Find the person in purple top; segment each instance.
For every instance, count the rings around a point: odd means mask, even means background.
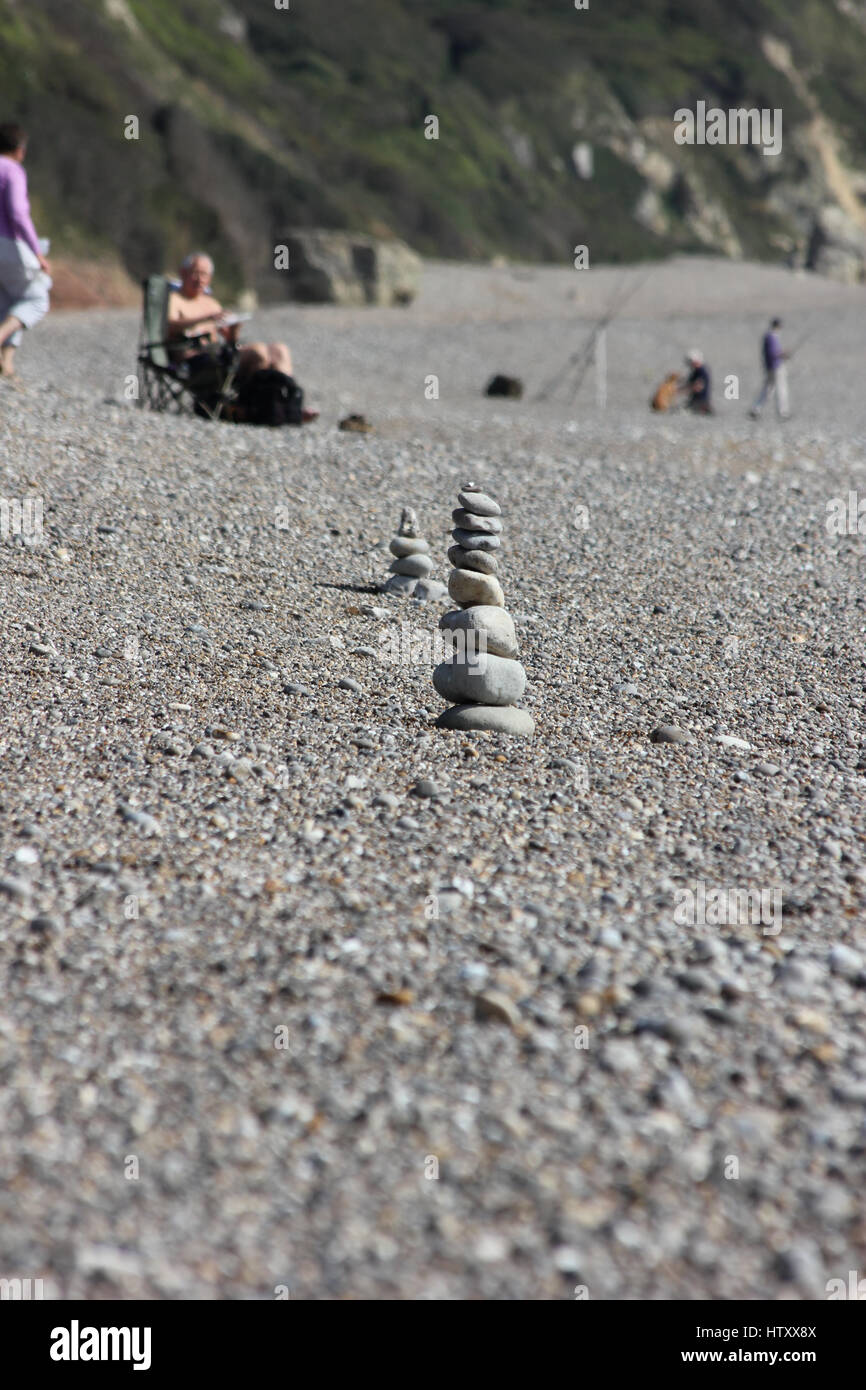
[[[764,382],[750,412],[750,418],[757,419],[770,396],[775,395],[777,413],[780,419],[787,419],[789,415],[789,404],[786,363],[788,356],[782,349],[779,337],[782,321],[774,317],[762,341],[762,359],[764,371]]]
[[[26,176],[23,166],[26,149],[26,132],[16,123],[0,124],[0,370],[4,376],[13,376],[14,349],[20,344],[22,330],[32,328],[49,310],[50,264],[44,254],[31,219]]]

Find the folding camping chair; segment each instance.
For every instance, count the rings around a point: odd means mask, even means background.
[[[168,306],[172,282],[163,275],[152,275],[143,281],[143,311],[138,353],[139,407],[161,412],[174,411],[180,414],[190,402],[195,413],[214,420],[220,419],[235,402],[234,384],[240,351],[236,345],[228,343],[215,346],[210,362],[191,364],[189,360],[172,361],[171,348],[177,344],[169,342],[167,328]],[[208,336],[204,333],[187,337],[184,341],[187,347]],[[211,343],[202,343],[202,353],[207,352]]]

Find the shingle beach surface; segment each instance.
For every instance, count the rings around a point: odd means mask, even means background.
[[[866,409],[862,349],[866,291],[772,269],[697,261],[622,272],[428,266],[422,298],[408,310],[279,309],[258,314],[250,335],[288,340],[318,423],[304,430],[262,431],[140,412],[124,399],[138,325],[128,312],[54,315],[23,345],[18,389],[0,381],[0,498],[43,500],[43,542],[1,541],[2,711],[0,726],[0,1275],[44,1277],[47,1296],[270,1300],[282,1285],[297,1299],[572,1299],[579,1285],[594,1299],[821,1299],[827,1280],[863,1267],[866,1070],[864,546],[848,495],[866,496]],[[396,516],[411,505],[444,575],[456,492],[469,477],[503,505],[503,567],[536,734],[530,739],[434,728],[445,703],[432,688],[443,605],[379,593]],[[591,371],[579,395],[533,399],[630,276],[643,285],[607,334],[607,409],[597,407]],[[813,334],[791,365],[793,420],[749,422],[761,331],[774,311],[785,317],[788,345]],[[698,343],[714,371],[716,417],[653,416],[646,405],[654,385]],[[693,922],[690,908],[714,893],[764,892],[765,921]],[[482,388],[496,370],[524,378],[524,401],[487,401]],[[375,434],[339,434],[338,419],[363,411]],[[834,498],[855,518],[843,535],[827,529]],[[724,399],[725,377],[738,377],[740,400]]]

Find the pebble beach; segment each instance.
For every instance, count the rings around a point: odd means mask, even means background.
[[[41,503],[42,535],[0,539],[3,704],[0,741],[0,1276],[43,1278],[47,1298],[242,1300],[810,1300],[866,1264],[866,745],[864,695],[866,424],[863,360],[865,288],[756,265],[700,259],[592,271],[428,263],[416,303],[392,310],[289,306],[258,311],[247,336],[288,342],[316,424],[271,431],[146,412],[132,398],[138,315],[121,309],[50,315],[23,344],[17,386],[0,379],[0,497]],[[382,593],[403,508],[412,508],[444,585],[457,495],[470,482],[497,500],[503,522],[498,576],[519,645],[531,737],[436,727],[447,704],[431,682],[451,601]],[[790,348],[792,419],[750,421],[762,331],[777,312]],[[652,415],[651,391],[697,345],[713,370],[715,416]],[[607,377],[569,375],[537,399],[619,293],[634,292],[606,333]],[[499,371],[524,380],[524,400],[486,399],[483,387]],[[338,420],[363,412],[374,432],[339,433]]]

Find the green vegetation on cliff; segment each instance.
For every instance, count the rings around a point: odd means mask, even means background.
[[[273,247],[290,226],[315,225],[402,236],[423,253],[445,257],[511,256],[568,262],[574,244],[587,243],[595,261],[623,261],[700,248],[770,258],[804,256],[817,210],[839,199],[855,215],[866,176],[856,174],[866,128],[866,5],[847,0],[594,0],[581,11],[568,0],[294,0],[287,9],[259,0],[0,0],[0,89],[5,116],[24,120],[32,132],[29,168],[38,222],[60,250],[118,255],[133,275],[173,263],[190,245],[205,244],[219,257],[222,283],[253,284],[267,297],[285,294],[285,282],[272,269]],[[782,108],[785,149],[776,161],[751,148],[683,148],[672,143],[673,112],[702,98],[711,105]],[[138,117],[140,139],[125,139],[125,118]],[[439,139],[425,139],[425,118],[438,117]],[[592,166],[582,165],[578,145],[591,147]]]

